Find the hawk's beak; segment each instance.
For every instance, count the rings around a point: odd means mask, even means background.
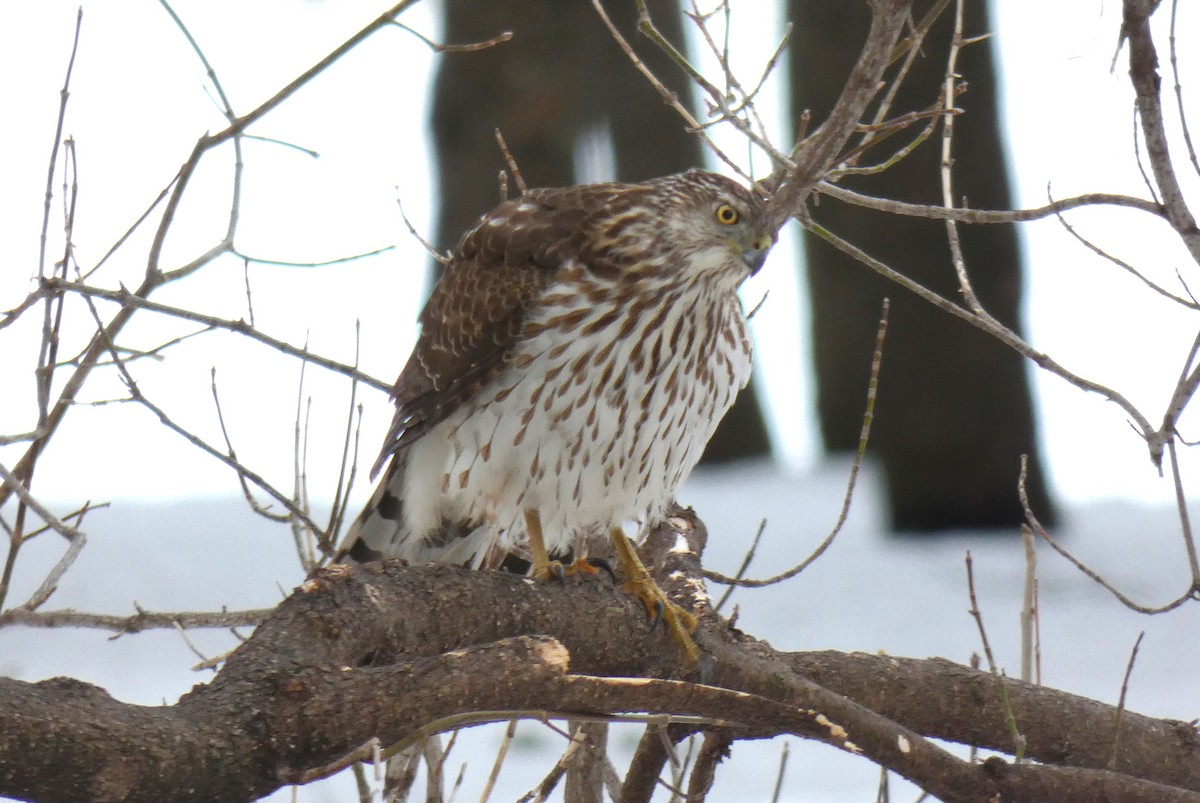
[[[761,235],[750,242],[747,247],[742,250],[742,261],[749,269],[752,275],[756,274],[761,268],[774,242],[770,235]]]

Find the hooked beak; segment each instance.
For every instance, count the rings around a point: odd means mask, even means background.
[[[761,235],[753,240],[748,247],[742,250],[742,261],[748,268],[752,275],[756,274],[761,268],[765,261],[766,257],[775,241],[768,235]]]

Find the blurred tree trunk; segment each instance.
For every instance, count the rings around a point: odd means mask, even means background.
[[[856,448],[864,403],[864,376],[870,361],[882,296],[892,298],[892,308],[871,448],[881,460],[895,529],[924,531],[954,528],[1014,528],[1023,519],[1016,490],[1020,454],[1030,454],[1029,499],[1044,522],[1053,515],[1040,466],[1027,373],[1023,358],[985,334],[941,312],[811,236],[804,237],[813,309],[814,346],[821,431],[828,449],[843,451]],[[790,52],[794,119],[811,109],[813,130],[833,106],[871,20],[868,3],[790,0],[789,17],[796,25]],[[956,194],[978,208],[1010,209],[1010,195],[998,123],[995,65],[991,40],[968,46],[960,53],[957,70],[970,86],[956,103],[967,112],[956,119],[954,146]],[[960,297],[942,222],[894,217],[825,199],[812,212],[820,223],[948,299]],[[964,255],[981,303],[1002,322],[1020,332],[1021,252],[1013,226],[959,226]],[[862,193],[926,204],[940,204],[940,148],[936,138],[881,175],[845,178],[844,185]],[[941,88],[952,27],[951,8],[935,25],[891,109],[894,115],[931,106]],[[967,36],[985,31],[989,21],[985,2],[967,2]],[[933,5],[932,0],[918,0],[912,12],[917,20]]]
[[[460,43],[486,40],[507,29],[515,34],[510,42],[480,52],[443,55],[436,78],[433,123],[441,198],[434,243],[440,248],[452,247],[465,229],[499,201],[497,175],[506,166],[492,132],[500,128],[528,186],[558,186],[576,183],[575,154],[580,138],[596,132],[611,139],[616,180],[633,181],[699,166],[702,158],[697,138],[686,134],[678,117],[665,105],[616,45],[587,0],[446,0],[443,42]],[[704,454],[708,462],[768,454],[769,441],[753,385],[742,393]],[[649,7],[657,24],[672,41],[680,41],[681,16],[674,0],[650,0]],[[676,69],[652,47],[644,47],[641,54],[647,63],[682,96],[690,91]],[[636,46],[636,8],[632,2],[609,3],[608,13]],[[518,191],[510,184],[510,197]]]

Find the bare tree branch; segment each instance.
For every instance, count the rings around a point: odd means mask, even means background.
[[[377,736],[387,745],[422,736],[429,721],[457,724],[456,714],[507,720],[518,710],[537,717],[639,712],[698,718],[730,727],[738,738],[761,738],[787,732],[836,744],[899,772],[946,801],[976,801],[997,793],[1014,800],[1036,800],[1029,789],[1055,788],[1061,801],[1094,800],[1098,789],[1121,789],[1132,800],[1195,800],[1200,750],[1170,724],[1125,712],[1116,773],[1073,764],[1074,769],[970,765],[928,742],[921,733],[960,740],[948,727],[974,727],[973,744],[1007,738],[994,721],[994,677],[945,662],[830,653],[783,654],[727,628],[705,611],[698,640],[713,658],[713,685],[699,686],[678,678],[687,676],[666,634],[652,631],[637,601],[593,580],[531,585],[517,576],[444,567],[409,568],[388,563],[352,570],[335,566],[304,585],[263,623],[210,684],[196,688],[173,706],[146,708],[118,703],[87,684],[61,680],[32,684],[0,679],[0,763],[13,769],[0,777],[0,793],[60,800],[158,800],[169,783],[173,800],[243,800],[302,779]],[[1074,761],[1087,746],[1087,716],[1113,717],[1112,707],[1005,679],[1018,716],[1030,724],[1030,756],[1044,759],[1067,743]],[[698,565],[698,555],[678,552],[678,537],[703,540],[703,528],[692,518],[687,531],[664,527],[649,540],[646,557],[677,602]],[[39,766],[44,761],[58,768],[52,796]],[[974,716],[944,717],[947,709],[969,705]],[[111,773],[113,750],[122,755],[120,776]],[[91,722],[106,722],[104,737],[97,741]],[[63,776],[78,779],[73,791],[61,789]],[[1103,737],[1100,760],[1106,761],[1110,741]],[[1176,788],[1161,786],[1168,771]],[[504,684],[477,682],[503,676]]]

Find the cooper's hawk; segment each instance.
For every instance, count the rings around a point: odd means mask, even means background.
[[[775,238],[765,219],[763,199],[724,176],[693,170],[634,184],[609,183],[530,191],[493,209],[462,237],[420,316],[420,339],[391,392],[398,409],[371,477],[387,466],[377,490],[346,536],[338,555],[361,561],[397,556],[416,563],[492,564],[501,553],[529,548],[535,577],[550,574],[549,555],[564,552],[592,533],[610,533],[632,582],[647,604],[669,607],[640,566],[620,528],[628,520],[650,525],[659,521],[750,373],[751,344],[736,288],[760,267]]]

